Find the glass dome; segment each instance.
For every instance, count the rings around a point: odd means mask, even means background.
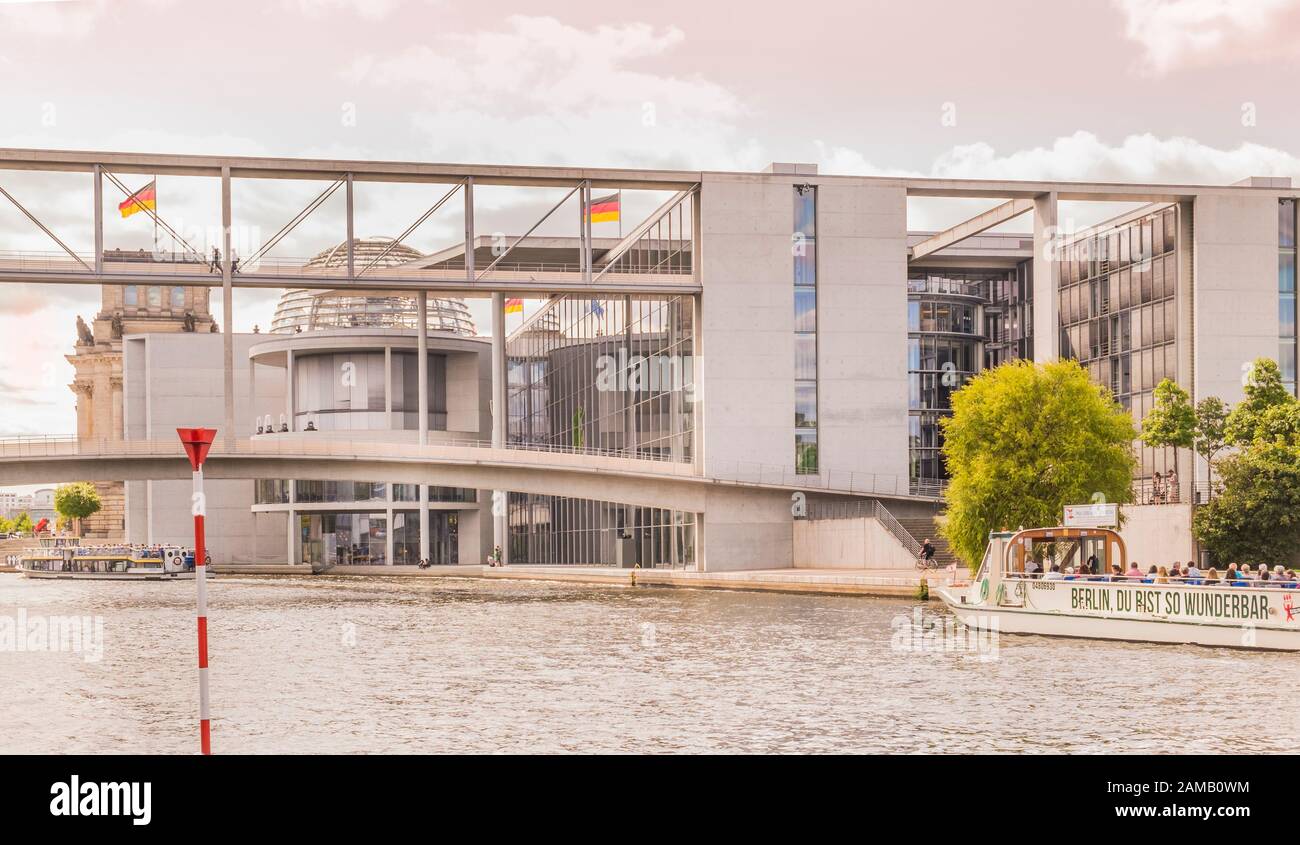
[[[270,332],[282,333],[339,328],[416,328],[416,302],[414,296],[370,295],[292,288],[285,291],[278,304]],[[478,334],[464,299],[430,297],[428,301],[427,330],[470,336]],[[364,267],[387,250],[375,267],[393,267],[424,257],[421,252],[402,244],[394,244],[391,238],[368,238],[354,240],[354,263],[359,269]],[[347,262],[346,241],[313,257],[305,266],[309,268],[344,268]]]

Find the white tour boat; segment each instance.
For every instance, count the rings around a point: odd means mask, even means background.
[[[1107,573],[1115,563],[1125,573],[1129,565],[1121,536],[1111,529],[1054,527],[991,534],[982,564],[971,584],[963,590],[940,588],[936,590],[953,613],[968,627],[999,632],[1277,650],[1300,650],[1300,586],[1295,582],[1247,580],[1208,582],[1205,576],[1189,580],[1124,577],[1093,573],[1087,563],[1095,558],[1097,573]],[[1027,560],[1058,564],[1061,572],[1045,575]]]
[[[191,580],[195,578],[193,552],[182,547],[157,545],[143,546],[124,544],[82,545],[77,537],[38,537],[39,547],[26,549],[17,559],[18,570],[25,578],[84,580]]]

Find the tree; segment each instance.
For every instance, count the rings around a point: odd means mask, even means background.
[[[80,520],[101,510],[102,504],[99,494],[91,482],[77,482],[57,487],[54,496],[54,506],[57,513],[70,520],[76,520],[80,534]]]
[[[1253,442],[1264,433],[1264,424],[1271,409],[1297,405],[1297,400],[1284,385],[1278,365],[1269,358],[1258,358],[1251,365],[1246,382],[1243,388],[1244,398],[1228,414],[1225,425],[1224,434],[1227,445],[1243,447]]]
[[[24,511],[19,514],[13,520],[13,531],[30,535],[33,531],[33,523],[29,514]]]
[[[1195,512],[1193,530],[1197,538],[1219,562],[1262,563],[1274,564],[1289,557],[1300,544],[1300,445],[1260,441],[1221,461],[1219,467],[1222,490],[1219,496]]]
[[[1210,489],[1210,496],[1213,496],[1213,475],[1215,457],[1226,447],[1225,428],[1228,411],[1227,405],[1218,397],[1208,397],[1198,402],[1195,409],[1196,421],[1193,449],[1207,462],[1207,485]]]
[[[1131,480],[1136,463],[1131,446],[1135,433],[1131,415],[1116,403],[1109,392],[1089,380],[1088,374],[1076,361],[1059,361],[1041,365],[1017,360],[979,374],[952,395],[952,416],[942,421],[945,438],[943,449],[951,479],[946,491],[947,517],[941,530],[956,553],[974,568],[982,557],[990,530],[1059,525],[1065,505],[1101,501],[1121,503],[1132,500]]]
[[[1196,424],[1196,414],[1187,392],[1171,379],[1165,378],[1155,388],[1153,406],[1142,422],[1140,438],[1146,445],[1154,447],[1174,447],[1174,468],[1176,475],[1178,468],[1178,449],[1192,447],[1195,440]]]

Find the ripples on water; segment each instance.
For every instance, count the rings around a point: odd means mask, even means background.
[[[994,662],[958,654],[917,654],[892,650],[893,618],[912,612],[913,603],[881,599],[451,579],[225,578],[210,581],[210,638],[214,749],[219,753],[602,752],[1265,752],[1286,750],[1300,727],[1300,655],[1004,636]],[[196,749],[197,688],[193,583],[39,582],[0,574],[0,615],[102,615],[105,655],[95,664],[74,653],[0,653],[0,752],[191,753]]]

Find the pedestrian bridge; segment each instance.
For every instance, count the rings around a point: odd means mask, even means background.
[[[423,445],[336,438],[324,433],[282,433],[215,442],[205,464],[205,477],[212,479],[318,479],[416,483],[574,497],[704,513],[711,495],[752,490],[789,495],[795,491],[937,502],[939,490],[910,492],[908,479],[890,475],[828,471],[818,476],[796,474],[794,468],[744,462],[726,465],[706,464],[706,473],[692,463],[626,457],[616,453],[533,446],[494,447],[486,440],[445,440]],[[101,481],[189,479],[192,471],[178,440],[100,440],[61,436],[0,438],[0,485]]]

